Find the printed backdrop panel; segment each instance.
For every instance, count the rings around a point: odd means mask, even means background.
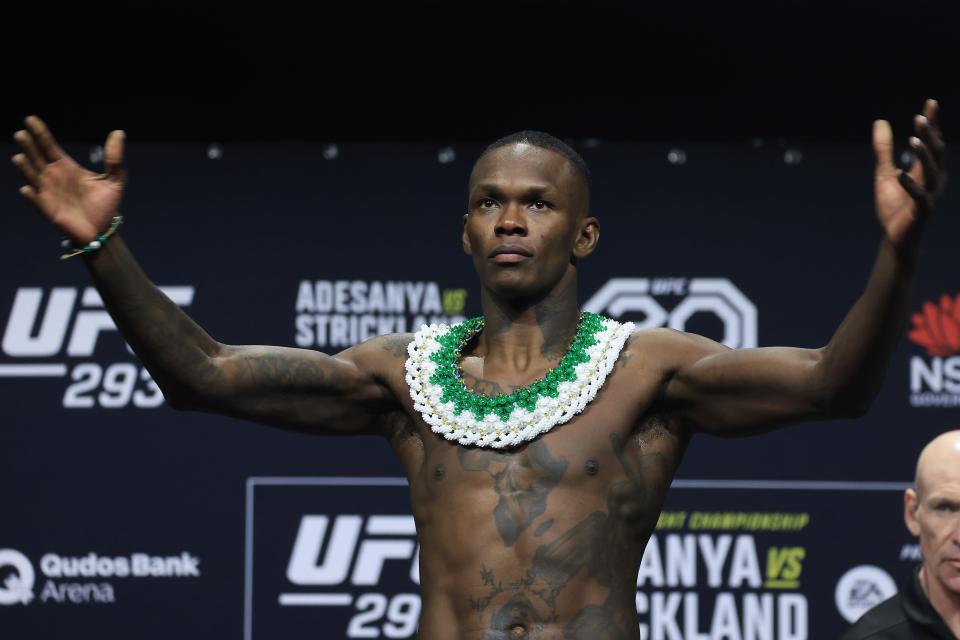
[[[411,637],[419,608],[417,546],[399,466],[387,444],[373,437],[317,438],[207,414],[174,412],[114,327],[80,260],[57,261],[59,236],[22,203],[13,171],[0,174],[0,223],[6,243],[0,280],[0,480],[6,488],[0,531],[0,626],[8,638],[302,637]],[[476,277],[460,242],[467,176],[480,147],[463,146],[442,154],[428,145],[342,144],[335,155],[313,144],[225,145],[218,156],[201,145],[139,144],[131,138],[122,235],[150,277],[213,337],[227,344],[276,344],[335,352],[377,334],[415,329],[423,322],[453,322],[480,312]],[[892,359],[885,385],[868,415],[855,420],[800,425],[747,440],[694,437],[638,577],[639,624],[644,638],[832,638],[859,612],[908,576],[919,557],[900,520],[900,494],[923,444],[944,429],[960,427],[960,347],[952,333],[937,330],[960,297],[956,246],[960,223],[951,193],[930,225],[910,304],[912,320]],[[861,292],[881,236],[872,204],[872,159],[867,139],[862,146],[814,146],[791,152],[774,146],[690,145],[670,163],[667,146],[605,143],[582,150],[594,176],[591,209],[602,223],[599,251],[581,263],[579,293],[584,308],[647,326],[669,326],[699,333],[736,348],[776,345],[823,346]],[[345,551],[324,554],[324,541],[338,532]],[[67,144],[67,150],[86,162],[91,149]],[[335,486],[316,482],[330,477],[353,479]]]
[[[896,511],[905,485],[878,483],[735,481],[679,481],[675,484],[638,572],[636,600],[642,638],[698,640],[712,638],[796,639],[836,637],[861,614],[895,592],[897,583],[911,578],[919,550],[906,531],[890,526],[873,533],[868,547],[864,530],[849,523],[869,521],[877,512]],[[327,637],[364,638],[413,638],[420,609],[418,555],[413,519],[406,507],[406,484],[402,478],[275,477],[249,479],[247,491],[245,638],[313,638],[320,623]],[[536,589],[528,587],[528,600],[539,603]]]

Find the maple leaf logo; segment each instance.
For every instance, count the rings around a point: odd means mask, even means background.
[[[953,299],[947,294],[941,295],[939,306],[930,301],[924,301],[921,313],[914,313],[911,318],[914,327],[908,334],[908,338],[913,342],[925,348],[929,355],[942,357],[960,353],[960,293]]]

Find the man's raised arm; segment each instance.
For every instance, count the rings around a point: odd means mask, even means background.
[[[384,415],[397,403],[380,375],[391,352],[374,340],[332,356],[309,350],[266,346],[227,346],[214,340],[156,287],[141,270],[118,234],[112,235],[100,249],[83,255],[95,284],[118,328],[156,381],[172,407],[221,413],[299,430],[339,434],[378,433]],[[79,246],[87,245],[105,231],[118,208],[126,180],[122,163],[124,134],[118,130],[111,133],[105,145],[106,174],[96,174],[81,167],[60,148],[44,123],[32,115],[25,121],[28,128],[13,135],[22,150],[13,159],[27,183],[19,191],[49,221]]]
[[[908,173],[898,170],[893,163],[893,136],[887,121],[874,122],[873,144],[876,157],[875,206],[884,236],[866,288],[826,346],[815,350],[782,347],[730,350],[707,339],[678,332],[661,331],[655,348],[663,368],[662,403],[684,416],[697,429],[719,435],[747,435],[802,420],[858,416],[867,411],[882,383],[891,356],[901,336],[907,312],[909,287],[919,252],[919,243],[928,215],[945,188],[944,146],[937,120],[937,102],[928,100],[915,120],[916,136],[909,139],[918,159]]]

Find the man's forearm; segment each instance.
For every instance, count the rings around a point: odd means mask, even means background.
[[[209,359],[218,352],[220,346],[147,278],[119,236],[114,236],[100,250],[87,255],[84,259],[107,309],[122,334],[149,371],[171,404],[183,406],[189,404],[191,396],[200,385],[214,383],[217,374]]]
[[[901,337],[907,313],[908,296],[916,261],[913,253],[900,252],[884,237],[864,292],[848,313],[823,352],[822,358],[815,369],[816,386],[824,395],[828,412],[833,415],[860,415],[866,411],[882,385],[889,361]]]

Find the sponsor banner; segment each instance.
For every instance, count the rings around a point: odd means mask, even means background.
[[[645,552],[638,576],[638,605],[642,639],[705,640],[712,638],[742,638],[795,640],[836,637],[863,612],[896,592],[896,584],[909,575],[914,563],[900,560],[908,535],[898,517],[906,484],[884,483],[776,482],[752,481],[677,481],[670,492],[656,531]],[[864,526],[880,513],[890,514],[888,527]],[[868,537],[873,548],[864,546]]]
[[[107,360],[98,348],[101,336],[112,334],[112,339],[124,343],[95,288],[53,286],[49,287],[17,287],[0,344],[0,378],[49,378],[66,379],[61,406],[66,409],[125,408],[153,409],[164,403],[162,392],[127,345],[125,360]],[[174,302],[182,307],[189,307],[194,297],[194,286],[161,286],[161,290]]]
[[[49,552],[41,555],[36,563],[15,548],[0,549],[0,606],[30,605],[35,606],[65,604],[81,605],[117,603],[125,581],[148,579],[200,578],[200,558],[186,551],[171,555],[156,555],[138,552],[121,555],[108,555],[92,552],[78,556]]]
[[[330,638],[415,638],[421,607],[419,588],[419,551],[413,517],[410,513],[407,483],[403,478],[250,478],[247,487],[247,508],[245,638],[314,638],[321,627]]]
[[[441,323],[451,324],[463,321],[467,295],[465,288],[444,288],[436,281],[301,280],[298,285],[295,306],[295,343],[301,347],[342,349],[379,335],[416,331],[422,324]],[[755,347],[758,341],[757,307],[727,278],[662,277],[658,278],[612,278],[582,304],[582,310],[605,314],[621,321],[633,321],[638,328],[668,327],[680,330],[693,330],[712,337],[732,348]]]
[[[929,408],[960,407],[960,292],[953,297],[945,293],[940,296],[938,303],[927,299],[922,304],[922,310],[911,315],[912,328],[908,335],[910,341],[924,349],[926,355],[912,355],[909,362],[910,372],[910,406],[918,408]]]
[[[896,516],[906,484],[677,480],[638,570],[636,602],[640,636],[645,640],[708,640],[712,638],[748,638],[756,640],[803,640],[837,636],[865,611],[895,593],[897,584],[908,577],[920,555]],[[402,478],[250,478],[247,488],[247,548],[245,619],[245,640],[274,637],[307,638],[318,628],[328,629],[332,638],[414,638],[420,606],[417,538],[408,507],[407,484]],[[877,513],[889,513],[889,527],[878,529],[870,524]]]
[[[295,343],[301,347],[342,349],[380,335],[417,331],[421,325],[437,323],[454,324],[462,321],[468,292],[463,288],[444,288],[436,281],[329,280],[301,280],[298,286],[295,307]]]

